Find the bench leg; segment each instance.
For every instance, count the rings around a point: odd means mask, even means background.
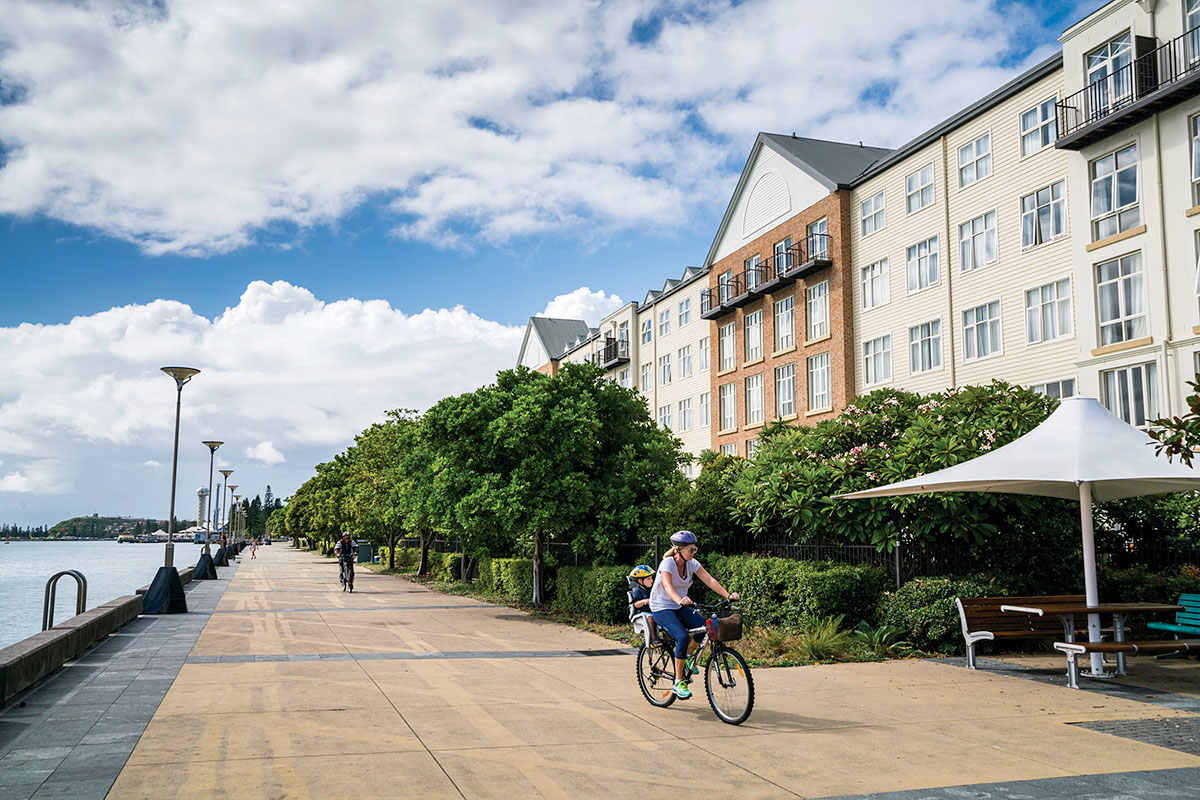
[[[1079,678],[1079,670],[1076,655],[1075,653],[1067,653],[1068,668],[1067,675],[1068,679],[1067,686],[1073,689],[1079,689],[1078,676]]]
[[[972,642],[968,642],[966,646],[967,668],[972,670],[976,669],[975,644]]]

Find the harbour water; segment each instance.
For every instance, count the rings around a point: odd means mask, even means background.
[[[164,560],[165,544],[119,544],[114,541],[29,542],[13,541],[7,544],[0,543],[0,648],[40,632],[46,581],[55,573],[67,569],[79,570],[88,581],[87,605],[89,609],[120,596],[132,594],[136,588],[149,584]],[[71,577],[63,577],[57,584],[55,622],[61,622],[75,614],[76,584]],[[177,569],[194,565],[203,549],[202,545],[176,542],[174,560]]]

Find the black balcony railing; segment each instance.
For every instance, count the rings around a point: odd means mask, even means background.
[[[702,319],[713,319],[780,287],[793,283],[798,279],[831,265],[829,239],[828,234],[811,234],[800,242],[779,250],[772,256],[718,283],[717,287],[703,290],[700,299],[700,314]]]
[[[608,369],[630,360],[629,340],[606,337],[604,345],[592,355],[593,363],[602,368]]]
[[[1135,37],[1135,57],[1131,62],[1057,102],[1057,147],[1061,149],[1078,149],[1149,117],[1154,113],[1200,92],[1200,28],[1196,28],[1159,46],[1149,37]]]

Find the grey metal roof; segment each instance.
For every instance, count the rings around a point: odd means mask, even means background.
[[[563,355],[569,346],[581,338],[586,338],[591,335],[591,330],[587,323],[581,320],[534,317],[530,317],[530,323],[546,351],[551,359],[556,359]]]
[[[768,133],[760,133],[757,140],[770,143],[773,148],[798,167],[823,184],[831,191],[848,187],[850,183],[872,165],[889,154],[891,149]]]

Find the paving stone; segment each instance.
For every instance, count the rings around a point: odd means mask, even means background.
[[[1200,718],[1183,718],[1176,717],[1127,720],[1115,720],[1075,723],[1078,727],[1181,751],[1200,756]]]
[[[108,793],[116,776],[112,779],[105,778],[61,781],[52,778],[48,780],[31,796],[31,800],[103,800]]]

